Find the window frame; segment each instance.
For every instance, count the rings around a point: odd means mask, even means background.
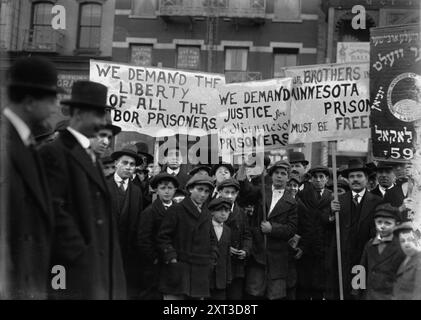
[[[102,29],[103,9],[103,3],[101,3],[93,1],[88,1],[84,2],[81,2],[79,5],[78,24],[77,27],[78,28],[77,33],[77,45],[76,47],[78,51],[88,51],[92,50],[99,51],[101,47],[101,33]],[[99,36],[99,43],[98,47],[81,47],[81,33],[82,27],[83,27],[81,23],[82,21],[82,13],[83,7],[89,5],[96,5],[100,7],[101,11],[100,20],[99,25],[91,25],[88,27],[93,28],[91,27],[99,28],[100,33]]]
[[[202,58],[202,53],[201,46],[199,45],[195,45],[183,44],[181,45],[177,45],[176,48],[175,66],[177,69],[186,70],[200,71],[201,70]],[[179,49],[181,48],[193,48],[198,50],[199,54],[199,59],[198,63],[197,68],[183,67],[179,67],[178,63],[179,53]]]
[[[288,55],[295,56],[296,62],[297,63],[293,66],[298,66],[299,64],[299,49],[297,48],[275,48],[273,52],[273,57],[272,62],[273,60],[273,66],[272,71],[273,69],[272,75],[274,78],[278,78],[280,77],[275,75],[276,70],[275,69],[276,65],[275,64],[276,55]],[[294,67],[292,66],[283,66],[286,67]]]
[[[248,64],[250,48],[248,47],[236,47],[226,46],[224,52],[224,72],[247,72],[248,70]],[[227,69],[227,54],[228,50],[245,50],[246,54],[245,63],[245,70],[231,69]]]
[[[138,66],[140,66],[141,65],[134,64],[132,61],[132,48],[135,47],[147,47],[151,49],[151,61],[150,65],[146,66],[141,66],[142,67],[151,67],[153,66],[154,54],[154,48],[153,44],[143,43],[131,43],[129,46],[129,63]]]

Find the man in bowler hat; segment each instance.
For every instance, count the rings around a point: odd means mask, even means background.
[[[52,290],[51,296],[58,299],[120,299],[126,297],[125,279],[116,223],[112,210],[111,195],[104,176],[101,163],[93,150],[89,139],[95,136],[106,123],[105,119],[106,111],[107,89],[104,85],[89,81],[78,81],[73,84],[71,98],[62,102],[70,107],[70,121],[68,126],[53,143],[45,146],[41,149],[41,154],[46,166],[48,180],[51,187],[54,203],[55,216],[54,245],[52,253],[52,265],[62,265],[66,271],[66,290]]]
[[[0,297],[8,299],[45,299],[50,281],[50,256],[52,241],[54,219],[49,188],[38,152],[35,148],[35,141],[33,133],[34,127],[44,125],[46,120],[57,105],[57,94],[60,90],[57,86],[57,72],[55,66],[45,59],[36,57],[18,59],[8,71],[7,94],[10,103],[3,111],[1,125],[1,162],[0,205]]]

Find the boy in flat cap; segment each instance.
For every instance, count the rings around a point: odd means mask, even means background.
[[[364,249],[362,256],[360,265],[364,266],[366,274],[366,291],[360,292],[366,300],[392,300],[393,284],[396,279],[396,275],[399,267],[404,260],[405,256],[400,246],[398,237],[394,236],[393,232],[400,219],[398,209],[386,203],[376,207],[374,218],[376,229],[376,235],[374,239],[369,240]]]
[[[248,266],[247,275],[246,292],[254,298],[263,297],[271,300],[287,298],[290,298],[287,286],[288,282],[288,276],[291,272],[288,261],[289,255],[289,248],[288,241],[297,233],[297,204],[295,200],[286,188],[290,172],[290,163],[284,160],[280,160],[268,169],[268,173],[272,180],[272,184],[270,188],[266,188],[266,212],[263,212],[262,194],[260,188],[252,185],[247,181],[243,170],[239,170],[237,177],[246,194],[253,193],[257,194],[258,202],[256,206],[256,213],[253,217],[251,231],[253,235],[253,243]]]
[[[206,165],[202,165],[200,164],[196,166],[188,173],[191,176],[193,176],[197,174],[206,175],[210,176],[211,167],[210,167]]]
[[[220,162],[220,163],[213,165],[209,174],[209,175],[215,179],[216,183],[217,184],[218,184],[227,179],[231,178],[234,174],[235,171],[233,166],[231,164],[227,163]],[[218,192],[216,188],[210,198],[211,199],[209,200],[214,199],[218,196]]]
[[[238,205],[236,201],[239,193],[240,185],[238,181],[232,178],[229,178],[217,185],[218,193],[220,196],[231,201],[231,211],[225,224],[231,229],[231,246],[230,250],[231,254],[231,260],[232,280],[227,289],[227,300],[242,300],[244,292],[246,260],[250,252],[252,245],[252,236],[248,226],[247,216],[244,210]]]
[[[142,262],[138,254],[136,246],[136,242],[138,222],[143,208],[143,198],[141,189],[132,182],[131,178],[136,167],[142,163],[142,159],[137,154],[136,149],[132,146],[128,146],[111,154],[112,159],[115,161],[116,170],[113,176],[107,178],[107,184],[111,193],[112,209],[119,233],[120,245],[124,266],[127,283],[127,295],[128,299],[137,299],[141,282],[139,270]]]
[[[399,238],[400,245],[405,255],[405,258],[399,267],[396,277],[396,280],[393,285],[393,300],[421,300],[421,252],[420,235],[419,230],[415,230],[413,225],[411,222],[407,221],[396,227],[394,232],[395,236]]]
[[[151,178],[150,185],[157,195],[157,199],[142,212],[137,231],[137,245],[143,261],[142,266],[142,284],[139,299],[146,300],[162,299],[162,295],[159,291],[159,286],[160,270],[162,266],[162,259],[161,259],[157,241],[157,237],[162,221],[168,210],[173,204],[173,200],[176,190],[180,186],[176,177],[167,173],[161,173]]]
[[[220,197],[213,200],[208,204],[208,208],[212,216],[212,224],[214,236],[217,240],[218,256],[215,267],[212,271],[210,282],[210,300],[226,300],[226,290],[232,279],[231,268],[231,256],[230,252],[231,242],[231,229],[225,224],[231,211],[232,202],[228,199]]]
[[[196,175],[188,181],[186,187],[189,194],[183,201],[170,207],[163,219],[158,235],[158,245],[162,254],[164,264],[160,284],[160,288],[165,300],[202,299],[210,296],[210,281],[209,276],[217,258],[217,243],[212,230],[211,215],[205,204],[214,187],[212,178],[202,175]]]
[[[0,272],[4,277],[0,284],[0,298],[13,299],[46,299],[51,274],[50,261],[53,241],[54,219],[50,190],[34,139],[34,126],[44,126],[46,120],[57,106],[57,72],[55,66],[50,62],[40,57],[32,57],[18,59],[8,70],[7,93],[9,103],[2,113],[0,127],[1,131],[0,136],[2,149],[0,155],[1,179],[5,178],[0,184],[0,201],[2,208],[0,212],[0,254],[1,258]]]
[[[325,187],[329,179],[329,168],[324,166],[315,166],[309,170],[310,182],[305,188],[298,192],[297,198],[299,199],[298,204],[298,234],[301,238],[298,248],[303,252],[297,263],[298,283],[297,298],[305,300],[320,300],[324,298],[325,294],[327,271],[327,254],[331,243],[334,230],[334,223],[329,220],[330,210],[330,203],[333,199],[332,192]]]

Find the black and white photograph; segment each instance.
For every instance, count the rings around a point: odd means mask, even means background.
[[[295,301],[325,305],[334,301],[393,300],[421,300],[421,0],[0,0],[0,300],[88,301],[130,301],[133,307],[148,308],[158,319],[219,317],[263,318],[263,309],[274,311]]]

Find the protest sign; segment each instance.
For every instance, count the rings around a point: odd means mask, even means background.
[[[421,37],[419,24],[414,25],[407,25],[375,28],[371,29],[370,54],[370,79],[371,113],[370,118],[371,126],[373,158],[378,159],[390,159],[396,161],[406,161],[412,159],[414,155],[414,145],[416,133],[413,124],[421,119],[421,50],[420,43]]]
[[[219,92],[220,112],[218,113],[217,122],[219,142],[219,149],[222,154],[246,154],[254,152],[258,149],[266,151],[280,148],[286,146],[288,141],[289,113],[291,94],[291,78],[277,79],[230,84],[219,87]]]
[[[125,131],[133,131],[156,137],[161,136],[169,136],[177,134],[185,134],[201,136],[216,130],[216,114],[219,105],[217,87],[225,82],[223,75],[194,72],[187,72],[178,70],[147,67],[142,67],[104,61],[90,60],[90,80],[105,84],[108,88],[108,104],[115,108],[111,113],[113,123],[119,126]]]
[[[291,94],[291,118],[289,134],[289,144],[325,141],[333,141],[350,138],[368,138],[370,133],[369,122],[369,84],[368,63],[345,63],[343,64],[333,64],[293,67],[285,68],[285,76],[293,78]]]

